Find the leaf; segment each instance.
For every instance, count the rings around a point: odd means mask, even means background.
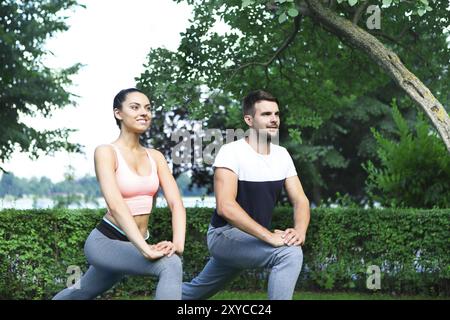
[[[290,128],[288,131],[289,131],[289,135],[292,140],[299,144],[302,144],[301,132],[297,129]]]
[[[388,6],[389,8],[392,3],[392,0],[383,0],[383,4],[382,6],[387,8]]]
[[[283,12],[279,17],[278,19],[279,23],[282,23],[286,21],[287,20],[287,16],[285,12]]]
[[[292,17],[294,17],[298,16],[299,13],[297,9],[295,8],[290,8],[288,11],[288,15]]]
[[[353,6],[358,3],[358,0],[348,0],[349,5],[352,6]]]
[[[243,0],[242,3],[242,8],[244,8],[252,4],[253,4],[254,0]]]

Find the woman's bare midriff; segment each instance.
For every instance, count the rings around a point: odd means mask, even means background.
[[[143,237],[145,238],[147,234],[149,218],[150,214],[145,214],[141,215],[133,216],[133,217]],[[112,215],[106,213],[105,218],[107,219],[119,228],[120,228],[119,225]]]

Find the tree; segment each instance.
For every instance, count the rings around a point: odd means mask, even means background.
[[[450,205],[450,160],[443,144],[425,121],[423,114],[420,114],[413,129],[409,127],[408,123],[402,116],[394,101],[392,115],[396,125],[395,139],[387,138],[374,129],[373,132],[378,144],[377,154],[381,161],[380,165],[376,166],[370,161],[364,166],[369,174],[367,181],[367,188],[373,199],[379,202],[384,206],[402,207],[429,208],[438,207],[447,209]]]
[[[386,72],[408,95],[408,96],[420,106],[430,119],[436,129],[439,133],[447,148],[450,153],[450,119],[447,112],[441,103],[436,99],[428,88],[413,73],[408,70],[397,55],[374,36],[367,32],[357,26],[359,12],[367,7],[368,1],[347,0],[351,6],[359,2],[361,6],[355,13],[352,23],[321,4],[320,0],[305,0],[308,6],[303,13],[308,14],[316,21],[321,24],[328,30],[334,34],[341,37],[354,47],[359,49],[366,54]],[[437,22],[443,32],[448,26],[448,19],[446,23],[444,18],[448,18],[448,5],[444,2],[433,3],[443,14]],[[427,11],[432,11],[428,0],[416,0],[414,8],[419,16],[423,15]],[[389,6],[394,3],[401,6],[401,0],[385,0],[382,2]]]
[[[42,59],[45,55],[44,46],[46,40],[57,32],[69,29],[65,22],[66,17],[61,13],[78,6],[77,2],[73,0],[64,1],[60,0],[50,1],[23,1],[5,0],[0,2],[0,129],[0,163],[9,159],[13,151],[18,150],[30,153],[31,158],[36,158],[42,153],[48,154],[58,150],[66,150],[70,152],[81,152],[81,145],[68,142],[68,136],[73,130],[63,129],[39,131],[23,123],[19,119],[21,115],[49,117],[54,110],[60,109],[69,104],[73,104],[73,94],[66,91],[65,87],[71,84],[70,76],[76,73],[80,67],[79,63],[64,70],[52,70],[43,64]]]
[[[24,185],[20,179],[14,176],[14,174],[5,174],[7,173],[3,174],[0,180],[0,197],[4,197],[6,195],[10,195],[18,198],[24,195],[26,192],[24,189]]]
[[[81,196],[76,187],[74,189],[75,179],[75,169],[70,163],[66,168],[64,175],[64,180],[58,184],[58,188],[63,192],[55,196],[56,201],[55,208],[66,208],[71,205],[75,205],[79,206],[83,197]]]
[[[176,53],[161,49],[151,50],[145,72],[138,78],[138,85],[142,85],[154,99],[156,105],[171,110],[182,106],[188,109],[189,118],[201,119],[209,128],[246,128],[242,123],[239,101],[251,89],[264,88],[280,98],[282,106],[282,121],[281,142],[291,152],[308,195],[316,204],[337,192],[350,193],[361,201],[364,197],[364,182],[367,174],[360,165],[376,157],[376,143],[370,131],[371,126],[391,133],[394,129],[388,106],[395,97],[400,109],[408,119],[415,119],[416,110],[411,107],[411,99],[392,77],[388,76],[374,61],[374,57],[364,54],[344,35],[336,35],[312,14],[307,2],[279,1],[210,1],[190,0],[189,4],[193,5],[193,18],[189,27],[182,35],[182,41]],[[422,16],[405,14],[409,9],[410,3],[397,3],[383,10],[383,30],[369,30],[375,36],[384,40],[389,49],[398,53],[402,60],[436,95],[440,101],[448,101],[448,64],[450,53],[447,41],[448,11],[445,4],[435,3],[432,11]],[[329,13],[355,23],[345,27],[361,29],[362,34],[370,34],[362,29],[364,7],[332,2],[324,7]],[[198,174],[193,173],[193,180],[208,184],[211,180],[207,170],[198,170]],[[229,31],[220,34],[216,32],[218,23],[227,24]]]

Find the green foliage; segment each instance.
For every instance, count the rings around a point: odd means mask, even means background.
[[[450,210],[426,210],[388,209],[384,210],[348,208],[344,209],[313,209],[311,222],[304,248],[304,264],[297,286],[303,290],[349,290],[366,292],[367,266],[378,265],[381,269],[381,291],[387,293],[407,294],[450,295],[450,242],[448,235],[450,224]],[[83,250],[84,243],[88,235],[100,220],[105,210],[5,210],[0,212],[0,294],[0,299],[48,299],[66,286],[68,266],[79,266],[84,273],[88,269]],[[189,280],[201,271],[207,261],[206,232],[213,209],[187,209],[187,232],[185,252],[183,258],[184,280]],[[128,277],[102,297],[152,295],[155,285],[155,279],[147,277]],[[156,208],[152,214],[150,225],[151,241],[155,242],[171,238],[170,210]],[[227,289],[265,290],[267,285],[267,270],[251,270],[242,273]],[[292,226],[292,208],[277,208],[274,215],[273,228],[283,229]]]
[[[373,129],[373,133],[378,144],[378,156],[380,160],[380,165],[375,165],[370,161],[364,166],[368,173],[367,188],[374,200],[380,202],[383,206],[425,208],[431,208],[435,207],[450,208],[450,158],[445,146],[432,128],[428,124],[423,115],[419,114],[413,130],[408,126],[407,121],[403,118],[394,100],[392,114],[396,126],[395,137],[391,139]]]
[[[289,16],[294,17],[298,15],[298,11],[294,0],[276,0],[272,2],[280,7],[278,8],[277,14],[279,17],[279,23],[283,23],[287,18]],[[414,1],[408,1],[408,8],[413,13],[419,16],[423,16],[427,12],[434,10],[430,5],[431,4],[429,0],[416,0]],[[384,8],[388,8],[392,6],[401,4],[402,0],[381,0],[379,1],[372,2],[373,4],[380,5]],[[251,5],[264,4],[269,4],[270,2],[266,0],[242,0],[242,9]],[[337,4],[347,3],[351,7],[358,5],[363,5],[367,1],[359,0],[337,0]]]
[[[423,16],[426,12],[431,11],[433,10],[430,4],[429,0],[416,0],[414,1],[408,1],[408,9],[414,14],[419,16]],[[394,5],[400,5],[400,3],[405,1],[399,0],[380,0],[382,1],[378,1],[380,6],[381,4],[383,8],[388,8]],[[340,4],[346,2],[352,7],[358,4],[362,5],[366,1],[358,0],[338,0],[336,1]]]
[[[416,295],[413,296],[409,295],[395,295],[375,293],[365,293],[343,292],[326,292],[322,291],[312,292],[305,291],[300,289],[300,291],[294,291],[293,300],[367,300],[447,300],[449,297],[435,297]],[[214,296],[211,300],[267,300],[267,293],[262,291],[221,291]]]
[[[80,145],[68,142],[68,136],[73,130],[67,129],[47,130],[39,131],[21,122],[20,115],[31,116],[42,115],[48,118],[54,110],[59,109],[73,102],[71,94],[64,89],[71,84],[70,76],[76,73],[80,67],[79,63],[64,70],[52,70],[43,64],[42,59],[46,53],[43,47],[46,40],[57,32],[67,30],[65,18],[61,13],[78,6],[76,0],[36,1],[20,1],[6,0],[0,2],[0,116],[0,162],[6,161],[14,150],[29,152],[32,158],[36,158],[42,153],[48,154],[58,150],[66,150],[72,152],[81,152]]]
[[[145,70],[137,79],[138,85],[154,98],[154,104],[161,114],[182,114],[173,122],[179,125],[186,119],[197,119],[204,129],[217,127],[224,133],[226,128],[245,128],[239,103],[250,90],[265,89],[280,98],[280,144],[288,148],[293,158],[306,193],[311,202],[319,206],[324,199],[333,198],[337,192],[348,195],[358,202],[367,200],[364,187],[367,175],[361,164],[371,160],[376,164],[376,142],[370,130],[372,126],[384,133],[389,133],[394,126],[389,116],[389,103],[396,97],[403,114],[409,108],[408,117],[414,118],[415,110],[410,110],[411,103],[398,86],[385,75],[373,61],[317,25],[313,18],[302,17],[297,33],[293,33],[296,19],[288,14],[293,1],[241,0],[187,0],[194,7],[190,26],[182,34],[181,44],[175,53],[163,48],[150,50]],[[450,49],[447,42],[448,12],[446,2],[432,2],[433,10],[422,17],[407,13],[414,10],[418,2],[393,1],[389,7],[382,10],[382,31],[369,31],[400,57],[403,63],[423,81],[444,106],[448,106],[448,94]],[[193,180],[211,190],[212,170],[194,164],[184,170],[192,169]],[[158,148],[166,148],[168,140],[162,127],[155,127],[148,138]],[[360,3],[352,7],[346,2],[330,8],[351,21]],[[292,42],[277,54],[290,35],[294,35]],[[287,19],[282,23],[278,22],[283,11]],[[366,29],[364,17],[357,24]],[[170,148],[165,153],[170,159]]]

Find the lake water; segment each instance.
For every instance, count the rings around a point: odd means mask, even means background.
[[[5,209],[19,209],[23,210],[28,209],[44,209],[53,208],[56,202],[49,198],[44,198],[34,199],[31,197],[25,197],[17,199],[13,199],[12,197],[7,197],[3,198],[0,198],[0,210]],[[187,208],[200,207],[215,208],[215,197],[183,197],[182,199],[185,207]],[[97,203],[83,203],[79,205],[75,204],[70,205],[68,209],[88,208],[90,209],[105,208],[106,204],[103,198],[96,198]],[[157,197],[156,207],[167,207],[167,201],[163,198]]]

